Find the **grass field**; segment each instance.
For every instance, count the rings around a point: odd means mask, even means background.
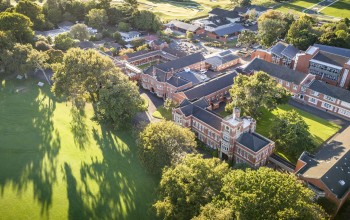
[[[322,143],[337,132],[340,128],[340,126],[330,122],[301,110],[295,108],[289,105],[282,105],[278,107],[278,108],[271,112],[266,111],[268,110],[263,111],[263,116],[257,122],[257,132],[267,137],[269,136],[269,133],[273,124],[274,119],[278,113],[289,111],[293,109],[297,111],[302,117],[309,126],[310,132],[314,141],[317,146],[321,145]],[[289,160],[294,161],[290,157]]]
[[[154,193],[158,181],[146,173],[138,160],[134,139],[130,131],[113,132],[107,128],[98,124],[91,120],[93,111],[91,106],[86,106],[85,113],[73,112],[67,103],[56,101],[46,85],[42,88],[37,87],[34,80],[18,81],[2,81],[0,83],[0,220],[15,219],[60,219],[155,219],[149,208],[155,197]]]
[[[165,106],[161,106],[157,108],[157,112],[156,110],[152,115],[154,117],[159,119],[172,120],[172,113],[171,109],[167,110],[163,107]]]
[[[350,18],[350,0],[341,0],[320,11],[320,15],[324,15],[328,16],[339,17],[345,18],[346,17]],[[310,7],[316,4],[322,0],[294,0],[296,1],[287,2],[275,8],[277,10],[284,12],[296,13],[300,13],[305,9]]]

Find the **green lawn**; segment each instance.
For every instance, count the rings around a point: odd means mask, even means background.
[[[341,0],[336,3],[320,11],[320,15],[339,17],[345,18],[346,17],[350,18],[350,0]],[[316,4],[322,0],[294,0],[296,1],[287,2],[275,8],[277,10],[284,12],[296,13],[297,14],[302,12],[303,10],[308,8]]]
[[[69,104],[55,100],[51,94],[47,85],[40,89],[34,80],[18,81],[4,81],[0,82],[0,208],[0,219],[4,220],[11,219],[54,219],[154,219],[155,217],[149,209],[155,198],[155,189],[157,185],[157,180],[147,174],[139,163],[136,146],[131,131],[125,131],[113,132],[107,128],[96,123],[90,119],[93,113],[90,105],[86,107],[85,113],[71,112]]]
[[[314,141],[317,146],[321,145],[322,143],[337,132],[340,128],[340,126],[308,113],[299,109],[293,107],[289,105],[282,105],[278,107],[278,108],[271,112],[264,110],[261,118],[257,122],[257,132],[267,137],[269,136],[269,133],[273,124],[274,118],[276,118],[277,113],[285,112],[286,111],[290,111],[293,109],[297,111],[301,115],[305,121],[309,126],[310,132]],[[283,157],[287,156],[283,156],[283,152],[281,152]]]
[[[171,109],[167,110],[163,107],[165,106],[161,106],[157,108],[157,112],[156,110],[152,115],[154,117],[159,119],[172,120],[172,111]]]

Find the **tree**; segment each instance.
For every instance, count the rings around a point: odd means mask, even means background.
[[[238,36],[238,40],[237,38],[238,43],[242,43],[240,44],[247,46],[245,47],[249,47],[257,42],[257,40],[256,33],[250,30],[243,30]]]
[[[313,202],[314,193],[299,182],[294,175],[278,172],[271,169],[263,167],[257,170],[251,170],[249,169],[245,171],[239,170],[230,171],[223,179],[223,183],[221,199],[213,200],[213,206],[217,206],[221,203],[229,203],[226,207],[230,207],[232,211],[232,219],[254,219],[259,220],[272,219],[270,220],[279,219],[324,219],[326,215],[323,209],[318,205]]]
[[[128,49],[123,49],[119,50],[119,56],[122,56],[129,53],[134,53],[135,52],[134,49],[130,48],[126,48]]]
[[[62,50],[64,51],[76,46],[76,43],[73,38],[70,37],[69,34],[65,33],[61,34],[60,33],[57,37],[56,35],[54,42],[56,50],[57,49]]]
[[[16,43],[11,50],[6,50],[6,54],[3,58],[3,62],[5,66],[5,70],[8,72],[12,72],[18,74],[25,74],[32,68],[31,63],[27,62],[28,58],[31,53],[33,49],[31,45],[29,44],[22,44]]]
[[[169,167],[164,169],[159,188],[160,199],[153,205],[157,211],[157,214],[161,216],[165,219],[190,219],[199,214],[200,207],[211,202],[213,198],[219,194],[222,187],[222,180],[229,171],[229,168],[227,164],[222,162],[218,158],[204,159],[199,155],[190,154],[185,157],[182,162],[175,166]]]
[[[125,32],[129,31],[130,29],[130,27],[128,23],[123,22],[119,22],[118,27],[118,31]]]
[[[0,30],[3,31],[9,31],[16,40],[17,42],[24,43],[33,43],[34,33],[31,27],[33,26],[32,22],[30,20],[27,16],[17,13],[2,12],[1,14],[0,12]]]
[[[79,23],[74,25],[70,28],[70,35],[74,38],[79,40],[82,41],[89,39],[90,35],[86,25],[84,24]]]
[[[195,137],[194,133],[187,128],[184,128],[170,121],[160,121],[162,122],[148,124],[142,132],[140,133],[138,143],[139,149],[139,153],[141,161],[148,171],[153,174],[160,174],[162,170],[165,166],[169,166],[179,161],[183,154],[187,151],[192,151],[196,146]]]
[[[226,110],[229,111],[235,106],[243,108],[244,112],[254,117],[259,117],[261,107],[271,110],[275,108],[282,98],[286,98],[284,97],[287,96],[286,91],[284,88],[276,84],[275,80],[273,79],[267,74],[261,71],[255,72],[253,76],[248,76],[240,74],[234,78],[234,84],[230,90],[230,94],[232,98],[232,102],[226,106]]]
[[[316,42],[317,38],[315,31],[312,26],[313,25],[310,17],[308,16],[301,16],[299,19],[293,22],[288,31],[287,37],[287,41],[292,44],[296,47],[302,50],[306,50],[308,47]]]
[[[129,80],[120,70],[115,68],[108,74],[111,79],[107,82],[105,86],[99,90],[99,99],[97,104],[97,108],[98,116],[101,120],[106,121],[112,124],[115,128],[119,128],[127,124],[135,115],[141,108],[143,103],[138,88],[135,83]]]
[[[51,49],[47,51],[46,52],[48,56],[49,57],[47,62],[50,64],[59,63],[63,62],[63,57],[64,55],[62,51],[60,50]]]
[[[22,14],[30,18],[34,25],[34,29],[38,30],[42,30],[46,28],[46,24],[45,17],[42,10],[42,7],[34,2],[32,2],[28,0],[20,0],[15,7],[15,11],[18,13]]]
[[[246,7],[251,5],[251,0],[231,0],[232,5],[235,7]]]
[[[118,42],[122,41],[122,37],[120,33],[117,31],[113,34],[113,37],[116,42]]]
[[[142,45],[137,47],[136,50],[136,51],[147,50],[148,50],[148,44],[144,44]]]
[[[100,89],[108,82],[110,71],[115,68],[115,67],[111,59],[102,55],[95,50],[84,50],[76,48],[71,48],[65,53],[62,63],[53,66],[54,71],[53,80],[54,84],[51,90],[57,97],[61,97],[71,101],[75,104],[79,106],[87,101],[97,103]]]
[[[280,151],[284,152],[289,155],[295,159],[297,159],[303,151],[307,151],[312,150],[315,146],[311,137],[312,137],[309,131],[309,127],[300,115],[294,110],[278,114],[276,119],[274,121],[273,128],[272,126],[270,137],[274,140],[276,144],[276,148]]]
[[[346,48],[350,48],[350,35],[349,24],[348,24],[345,19],[344,21],[335,22],[322,25],[320,29],[318,30],[322,33],[318,40],[320,42],[319,43],[327,45]]]
[[[88,21],[88,24],[92,27],[96,28],[100,30],[104,28],[108,21],[108,17],[105,9],[91,9],[88,13],[86,17]]]
[[[35,48],[40,51],[46,51],[52,48],[51,47],[48,43],[47,43],[44,41],[40,40],[40,41],[35,42]]]
[[[111,4],[112,0],[99,0],[99,2],[98,6],[103,9],[108,10],[111,6]]]
[[[190,40],[193,39],[194,35],[193,32],[187,31],[186,34],[186,38]]]
[[[11,7],[11,1],[9,0],[0,0],[0,12],[4,12],[5,11],[9,8]]]
[[[161,29],[162,24],[158,16],[152,12],[151,11],[143,10],[141,11],[137,11],[134,15],[133,21],[134,27],[140,30],[144,30],[149,31],[156,32]]]
[[[285,23],[283,21],[275,19],[269,19],[269,18],[258,22],[258,33],[260,41],[260,42],[263,46],[270,47],[277,39],[281,37],[284,30]]]

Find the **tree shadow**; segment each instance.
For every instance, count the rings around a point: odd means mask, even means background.
[[[30,183],[33,187],[34,199],[38,201],[41,206],[41,215],[48,215],[48,211],[52,203],[53,185],[57,179],[56,173],[57,157],[60,147],[60,137],[57,130],[54,129],[52,115],[56,107],[55,103],[50,96],[45,95],[49,88],[40,88],[32,86],[32,80],[17,82],[7,81],[5,86],[2,87],[2,92],[6,93],[2,102],[0,110],[0,159],[1,163],[0,170],[0,182],[1,196],[2,198],[9,185],[13,187],[10,189],[14,191],[19,195],[26,190]],[[22,92],[16,92],[19,86],[26,86],[26,91]]]
[[[79,149],[85,149],[86,144],[90,143],[89,142],[89,130],[86,124],[86,116],[84,111],[82,110],[80,110],[72,106],[71,112],[72,120],[70,124],[70,129],[74,136],[74,140],[76,144],[81,148]]]

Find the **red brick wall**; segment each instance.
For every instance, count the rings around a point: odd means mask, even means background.
[[[268,62],[272,62],[272,54],[271,54],[266,51],[261,50],[257,50],[253,52],[252,52],[251,56],[251,60],[252,60],[256,57],[257,57],[264,60]]]
[[[312,58],[312,56],[307,54],[299,54],[297,58],[296,57],[297,61],[295,70],[299,71],[300,72],[306,73],[307,75],[309,67],[309,62]]]

